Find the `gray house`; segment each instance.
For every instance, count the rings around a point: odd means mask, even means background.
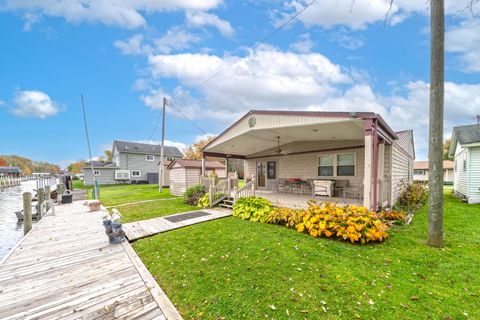
[[[93,174],[96,180],[101,184],[117,184],[140,183],[145,183],[158,184],[158,164],[160,160],[161,146],[157,145],[122,141],[114,141],[112,148],[113,161],[93,161]],[[183,158],[183,154],[177,147],[165,146],[164,151],[165,160],[170,161]],[[90,164],[83,168],[85,185],[93,185],[92,170]]]
[[[469,203],[480,203],[480,124],[475,125],[469,125],[454,127],[451,139],[451,144],[449,152],[449,156],[454,157],[454,193],[458,196],[464,199]]]

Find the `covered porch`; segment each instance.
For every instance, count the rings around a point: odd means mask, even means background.
[[[309,200],[336,202],[340,205],[350,204],[361,205],[374,210],[391,204],[391,182],[390,178],[391,168],[392,142],[396,137],[394,132],[388,127],[380,116],[370,113],[322,112],[251,111],[225,131],[204,148],[203,157],[223,157],[227,159],[236,158],[244,160],[246,181],[253,181],[256,195],[272,201],[275,205],[291,207],[305,207]]]

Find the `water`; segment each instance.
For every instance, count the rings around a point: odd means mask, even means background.
[[[4,191],[0,191],[0,261],[8,252],[23,236],[23,221],[18,221],[15,212],[23,209],[23,201],[22,194],[25,192],[32,192],[33,197],[33,189],[36,188],[36,180],[31,181],[26,181],[22,182],[21,186],[11,187],[4,189]],[[35,219],[33,223],[35,224]]]

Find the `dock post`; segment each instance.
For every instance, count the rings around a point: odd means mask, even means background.
[[[38,201],[37,204],[37,218],[39,221],[42,217],[41,216],[41,206],[42,204],[45,200],[45,191],[43,188],[39,188],[37,192]]]
[[[49,185],[45,187],[45,202],[47,202],[47,204],[45,206],[45,212],[47,212],[50,208],[50,203],[49,205],[48,201],[51,200],[50,187]]]
[[[26,192],[24,193],[23,194],[23,208],[24,228],[24,235],[26,235],[32,228],[32,213],[31,200],[32,196],[30,192]]]

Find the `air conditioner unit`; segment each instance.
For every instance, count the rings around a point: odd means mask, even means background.
[[[115,180],[129,180],[130,178],[130,170],[115,170]]]

